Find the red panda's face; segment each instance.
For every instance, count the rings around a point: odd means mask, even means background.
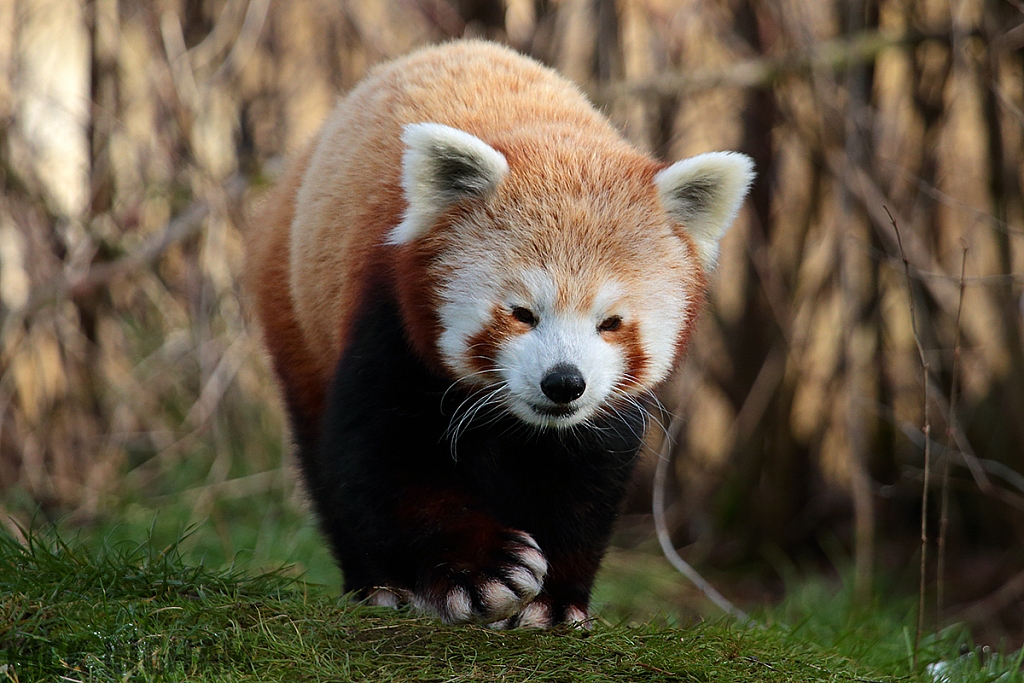
[[[491,330],[496,324],[509,328],[505,339],[495,339],[493,368],[508,390],[504,401],[509,410],[528,423],[544,426],[569,426],[585,420],[608,402],[613,393],[626,389],[625,375],[630,365],[630,349],[621,344],[624,319],[629,327],[633,322],[624,298],[626,286],[612,279],[605,279],[586,300],[573,302],[560,295],[562,289],[551,272],[539,268],[523,270],[492,313]],[[464,351],[473,355],[475,345],[481,343],[486,349],[488,332],[475,335]],[[500,318],[513,318],[512,325]]]
[[[442,257],[437,266],[443,273],[438,314],[440,329],[437,345],[442,362],[481,399],[501,405],[527,423],[544,427],[570,427],[652,388],[668,374],[674,364],[682,334],[691,321],[694,300],[687,290],[686,268],[659,269],[655,255],[642,264],[634,259],[632,266],[614,270],[581,253],[577,263],[567,263],[550,252],[533,241],[522,244],[509,243],[511,237],[527,238],[528,230],[480,242],[470,237]],[[675,255],[686,263],[686,246],[674,239]],[[645,270],[652,278],[647,282],[638,281],[634,271]],[[538,254],[532,258],[523,258],[523,252]]]
[[[403,184],[409,205],[402,223],[393,230],[388,241],[399,245],[421,240],[432,243],[428,279],[433,283],[432,302],[436,309],[438,359],[470,392],[469,411],[499,406],[531,425],[566,429],[650,391],[669,374],[677,361],[703,295],[704,271],[713,263],[722,226],[707,225],[710,213],[724,214],[730,223],[749,182],[749,162],[737,155],[720,155],[693,169],[674,165],[661,171],[651,163],[622,169],[614,162],[580,167],[555,158],[545,170],[519,168],[519,157],[506,156],[467,133],[436,124],[418,124],[406,128]],[[724,199],[718,196],[724,185],[736,188]]]

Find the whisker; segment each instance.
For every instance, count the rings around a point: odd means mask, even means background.
[[[461,384],[470,382],[471,380],[483,375],[494,374],[501,376],[502,369],[498,368],[486,368],[460,377],[453,382],[447,387],[442,395],[441,400],[442,410],[445,401],[449,393]]]
[[[502,403],[501,399],[503,394],[507,391],[507,380],[493,385],[489,386],[472,393],[458,406],[444,434],[450,440],[450,448],[453,459],[457,460],[457,445],[459,440],[480,413]],[[500,417],[500,411],[490,418],[490,421]]]

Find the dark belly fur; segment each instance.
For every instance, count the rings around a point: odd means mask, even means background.
[[[299,450],[304,478],[324,530],[343,569],[346,590],[365,596],[383,585],[441,601],[447,586],[463,586],[478,609],[487,612],[473,586],[485,577],[501,575],[510,558],[509,543],[516,530],[531,534],[548,561],[548,572],[538,599],[548,605],[551,623],[561,622],[570,606],[586,612],[592,583],[629,480],[643,436],[644,418],[639,406],[623,405],[618,411],[595,418],[592,425],[571,430],[541,430],[497,409],[479,414],[453,447],[447,431],[454,413],[470,396],[431,372],[408,350],[396,308],[386,301],[365,312],[339,364],[321,425],[319,444],[300,439]]]

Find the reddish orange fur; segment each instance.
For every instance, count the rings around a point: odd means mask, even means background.
[[[322,411],[325,392],[361,302],[373,284],[394,292],[400,304],[408,340],[424,362],[444,372],[438,353],[437,282],[446,274],[430,262],[439,252],[452,248],[452,236],[443,228],[465,208],[460,206],[439,219],[436,229],[415,243],[398,248],[383,244],[389,231],[401,221],[405,203],[400,182],[403,124],[424,121],[442,123],[476,135],[507,157],[510,171],[493,200],[497,206],[513,206],[532,225],[543,225],[555,214],[566,222],[535,233],[530,252],[520,254],[524,262],[536,262],[536,252],[543,252],[559,285],[559,307],[586,306],[593,296],[593,282],[608,276],[624,282],[657,281],[683,283],[691,298],[687,320],[695,319],[705,282],[689,236],[677,225],[674,245],[662,242],[665,219],[652,179],[664,165],[631,147],[573,86],[550,70],[497,45],[468,41],[425,50],[376,69],[339,105],[316,142],[299,156],[268,199],[248,238],[248,280],[269,351],[290,403],[313,425]],[[646,364],[635,332],[619,335],[634,360],[630,370],[643,385]],[[507,215],[492,215],[496,229],[515,231]],[[686,324],[679,339],[677,356],[683,352],[690,331]],[[292,272],[292,250],[298,248],[302,272]],[[594,188],[609,188],[615,199],[594,194]],[[304,214],[293,226],[299,200]],[[638,252],[655,250],[649,259]],[[460,99],[446,96],[460,89]]]
[[[284,386],[288,402],[313,425],[323,409],[324,397],[329,376],[324,370],[322,361],[316,357],[305,341],[291,300],[289,257],[289,230],[294,212],[295,196],[313,149],[312,144],[298,155],[285,175],[265,200],[265,208],[261,218],[251,223],[247,241],[247,259],[249,267],[245,271],[244,287],[251,295],[261,323],[263,341],[273,360],[274,369]]]
[[[493,44],[462,40],[418,52],[373,70],[338,106],[315,141],[293,162],[248,235],[247,285],[287,401],[307,490],[344,572],[345,588],[381,605],[403,600],[446,621],[541,627],[586,619],[590,589],[643,440],[652,392],[679,361],[702,303],[706,268],[713,266],[721,232],[730,224],[753,171],[745,157],[713,152],[667,166],[632,147],[569,81],[530,59]]]

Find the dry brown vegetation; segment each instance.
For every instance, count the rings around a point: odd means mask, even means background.
[[[398,0],[0,0],[0,490],[7,512],[23,512],[26,500],[88,522],[126,486],[147,487],[169,466],[201,450],[214,455],[208,482],[224,483],[236,459],[275,462],[266,452],[281,439],[282,413],[240,301],[237,284],[248,213],[289,153],[311,136],[335,100],[375,63],[425,43],[471,34],[506,41],[574,78],[635,143],[669,160],[710,149],[738,148],[754,156],[760,175],[740,222],[727,237],[719,271],[689,359],[662,398],[684,421],[674,453],[673,528],[694,561],[725,566],[763,557],[776,565],[820,559],[836,541],[854,559],[859,590],[868,592],[873,570],[902,569],[918,551],[922,491],[930,489],[928,544],[943,536],[942,610],[998,631],[1021,628],[1024,611],[1024,264],[1024,4],[1017,0]],[[289,474],[284,468],[244,484],[240,496]]]

